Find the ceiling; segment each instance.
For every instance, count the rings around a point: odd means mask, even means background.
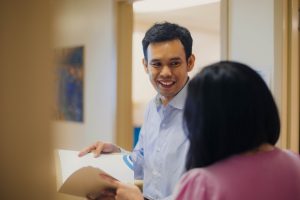
[[[195,29],[200,30],[215,32],[220,32],[220,2],[215,2],[217,3],[213,3],[197,6],[176,10],[159,12],[143,13],[134,13],[134,20],[135,24],[152,24],[156,22],[168,21],[171,22],[186,26],[186,27]]]

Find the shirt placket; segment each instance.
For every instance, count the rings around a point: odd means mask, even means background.
[[[163,178],[162,174],[168,173],[165,171],[167,170],[162,168],[164,160],[165,155],[163,151],[162,152],[162,148],[166,145],[167,135],[166,128],[167,130],[167,121],[168,117],[167,117],[169,109],[169,107],[165,107],[160,110],[160,118],[161,120],[159,124],[159,136],[154,150],[156,155],[156,161],[155,159],[156,166],[152,173],[155,178],[154,177],[154,182],[155,188],[158,194],[162,187],[162,184],[164,184]]]

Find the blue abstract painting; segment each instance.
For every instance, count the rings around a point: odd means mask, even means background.
[[[79,47],[67,48],[56,50],[57,66],[57,105],[56,118],[59,120],[64,120],[78,122],[83,122],[84,116],[84,109],[83,104],[84,100],[83,96],[84,70],[84,61],[83,63],[84,50],[83,45]]]

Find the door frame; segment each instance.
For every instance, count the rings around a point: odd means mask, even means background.
[[[274,95],[279,110],[281,121],[281,135],[277,145],[283,148],[291,149],[296,152],[300,152],[299,145],[300,136],[299,125],[300,121],[299,116],[300,110],[299,106],[300,102],[299,95],[300,87],[299,78],[300,80],[299,63],[299,33],[298,29],[299,19],[299,0],[274,0],[274,72],[273,77],[274,83],[271,89]],[[231,23],[230,19],[231,7],[231,0],[221,0],[221,60],[227,60],[231,59],[230,51],[231,52],[230,42],[231,38]]]

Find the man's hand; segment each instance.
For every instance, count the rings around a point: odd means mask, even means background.
[[[117,200],[144,200],[144,198],[139,188],[136,186],[132,184],[129,184],[119,183],[115,198]]]
[[[115,199],[118,200],[144,200],[143,194],[142,193],[138,187],[132,184],[128,184],[122,183],[115,179],[104,174],[99,174],[101,178],[105,180],[113,185],[117,188],[116,191]]]
[[[117,146],[111,143],[101,142],[103,141],[97,141],[96,143],[92,145],[85,148],[79,152],[78,156],[81,157],[87,154],[88,153],[92,152],[94,155],[94,157],[98,157],[101,153],[114,153],[121,152],[120,148]]]
[[[87,200],[115,200],[116,190],[114,189],[106,189],[102,191],[101,191],[99,195],[99,196],[96,197],[96,198],[88,196],[87,195]]]

